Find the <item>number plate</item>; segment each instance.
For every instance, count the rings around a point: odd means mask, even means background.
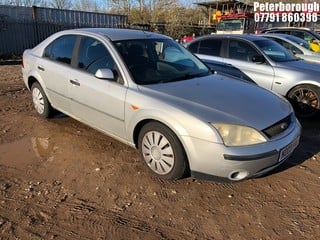
[[[287,158],[294,150],[298,145],[299,143],[299,137],[297,138],[292,142],[284,148],[281,150],[279,159],[278,161],[280,162]]]

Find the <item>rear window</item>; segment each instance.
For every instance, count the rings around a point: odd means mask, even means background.
[[[77,37],[74,35],[66,35],[55,40],[49,45],[45,48],[44,55],[44,57],[46,57],[58,62],[66,63],[67,64],[71,64],[72,57],[73,51]]]
[[[214,56],[220,56],[220,52],[222,41],[219,39],[207,39],[209,40],[204,40],[200,42],[199,50],[199,54],[204,54]]]

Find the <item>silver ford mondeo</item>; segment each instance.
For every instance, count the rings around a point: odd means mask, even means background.
[[[26,50],[23,55],[23,76],[25,84],[31,92],[36,112],[43,117],[50,117],[55,109],[64,113],[139,150],[142,158],[151,171],[158,176],[165,179],[176,179],[190,175],[196,178],[201,178],[231,181],[237,181],[263,174],[273,169],[285,161],[298,145],[301,128],[294,114],[291,106],[284,98],[250,83],[214,73],[210,70],[197,58],[182,46],[168,37],[158,34],[138,30],[118,29],[78,29],[64,31],[54,34],[32,49]]]

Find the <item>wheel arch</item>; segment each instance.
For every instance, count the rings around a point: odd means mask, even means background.
[[[301,81],[297,84],[296,85],[292,85],[288,91],[286,92],[285,97],[288,97],[289,93],[295,88],[299,86],[305,85],[309,85],[314,86],[320,88],[320,83],[314,81],[308,80],[304,80],[306,81]]]
[[[49,102],[52,106],[52,102],[50,97],[48,93],[47,94],[47,90],[43,81],[40,76],[37,76],[37,74],[32,74],[34,75],[29,75],[27,79],[26,84],[29,90],[31,90],[32,85],[36,82],[39,83],[43,90],[45,94],[48,99]]]
[[[41,83],[33,76],[29,76],[28,78],[27,85],[28,89],[32,90],[31,89],[32,85],[36,82],[38,82],[41,86]]]
[[[133,131],[133,139],[135,147],[138,149],[139,145],[138,147],[138,137],[140,132],[143,127],[143,126],[152,121],[156,121],[159,122],[159,121],[149,118],[151,119],[144,119],[137,123]]]
[[[180,135],[179,132],[175,131],[170,124],[168,124],[165,122],[155,118],[145,118],[147,119],[143,119],[138,122],[137,123],[134,128],[133,132],[133,136],[134,145],[136,148],[137,149],[139,148],[138,144],[138,140],[139,134],[141,130],[147,123],[152,122],[157,122],[165,126],[169,129],[175,134],[181,145],[186,156],[187,160],[187,164],[189,165],[189,156],[188,151],[185,144],[182,140]]]
[[[181,144],[185,152],[187,152],[186,149],[186,148],[182,140],[181,140],[179,132],[178,132],[172,128],[172,126],[166,122],[160,120],[155,118],[147,118],[139,121],[135,126],[133,132],[133,139],[135,147],[138,148],[138,137],[141,130],[147,123],[152,122],[156,122],[165,126],[171,130],[176,136]]]
[[[189,176],[190,176],[190,162],[189,157],[188,150],[185,145],[181,138],[181,137],[170,125],[165,123],[165,122],[158,120],[154,118],[146,118],[148,119],[144,119],[138,122],[135,127],[133,133],[133,138],[134,144],[137,149],[139,149],[139,144],[138,146],[139,138],[139,134],[144,126],[149,123],[154,122],[162,125],[169,129],[176,137],[180,144],[182,148],[183,153],[185,157],[186,170],[185,171],[183,175],[184,177]]]

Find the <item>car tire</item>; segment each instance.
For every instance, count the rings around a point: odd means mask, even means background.
[[[294,109],[297,116],[303,118],[309,118],[314,116],[319,112],[320,106],[320,89],[319,87],[307,84],[303,84],[295,87],[288,93],[288,98],[291,103],[292,103]]]
[[[44,91],[38,82],[36,82],[32,84],[31,91],[33,103],[35,109],[38,115],[39,115],[44,118],[48,118],[51,116],[52,116],[54,110],[53,109],[44,92]]]
[[[164,125],[158,122],[152,121],[143,126],[139,134],[138,141],[139,151],[142,158],[145,162],[151,171],[160,178],[168,180],[175,180],[183,177],[188,169],[187,158],[184,150],[181,143],[177,137],[174,132]]]

